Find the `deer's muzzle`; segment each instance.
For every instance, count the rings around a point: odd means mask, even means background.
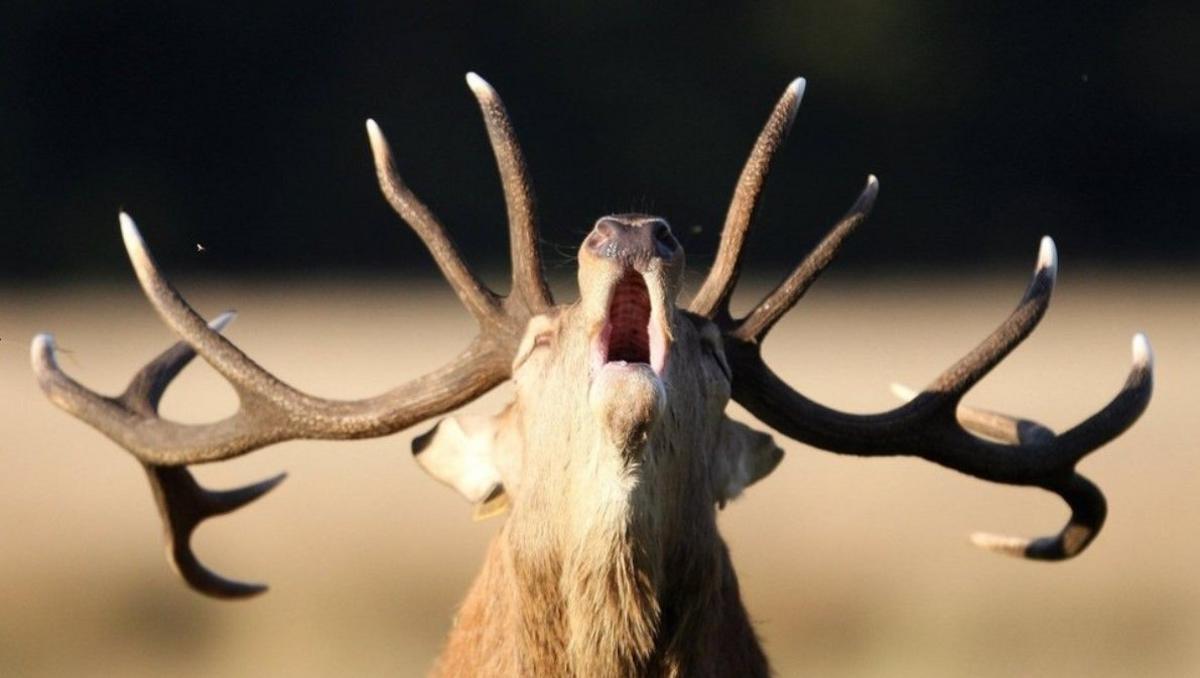
[[[661,218],[637,214],[605,216],[599,219],[584,243],[584,247],[597,257],[614,260],[620,264],[644,273],[650,268],[656,259],[669,264],[681,250],[666,221]]]

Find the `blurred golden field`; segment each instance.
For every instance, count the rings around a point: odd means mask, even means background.
[[[918,460],[841,458],[783,439],[788,455],[778,470],[721,514],[747,603],[779,676],[1200,676],[1200,450],[1196,450],[1200,377],[1200,277],[1130,270],[1066,270],[1048,315],[1037,332],[967,399],[975,404],[1029,415],[1061,429],[1102,406],[1124,381],[1132,333],[1146,331],[1158,356],[1156,394],[1142,422],[1082,465],[1107,494],[1111,513],[1104,533],[1080,559],[1059,564],[1021,562],[977,551],[964,538],[976,529],[1030,535],[1055,531],[1066,518],[1061,501],[1039,490],[990,485]],[[226,576],[270,582],[271,592],[248,602],[218,602],[193,594],[177,580],[162,556],[159,522],[142,472],[121,449],[44,400],[28,369],[27,342],[37,330],[52,330],[65,350],[61,365],[82,383],[115,393],[142,363],[172,341],[130,277],[112,286],[27,287],[0,292],[0,676],[253,676],[420,675],[429,666],[498,522],[472,523],[464,501],[423,474],[409,458],[409,440],[429,425],[373,442],[291,442],[198,471],[202,480],[217,486],[244,484],[286,468],[290,479],[262,501],[203,527],[194,542],[202,560]],[[766,348],[770,363],[797,388],[830,405],[861,412],[893,407],[890,381],[920,386],[990,331],[1019,299],[1028,270],[1008,266],[998,273],[925,279],[836,275],[818,285],[776,330]],[[375,394],[453,356],[474,332],[471,322],[442,284],[387,279],[250,283],[186,279],[181,290],[206,315],[234,306],[241,312],[228,335],[288,382],[319,395],[349,398]],[[222,416],[236,407],[232,391],[202,363],[186,371],[165,398],[164,414],[190,422]],[[503,387],[467,409],[491,413],[508,397]]]

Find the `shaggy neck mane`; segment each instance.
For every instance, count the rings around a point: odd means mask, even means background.
[[[515,505],[508,522],[489,548],[485,565],[460,610],[439,670],[442,675],[677,676],[726,675],[722,670],[759,666],[766,676],[766,664],[744,613],[727,550],[717,534],[714,506],[706,497],[651,497],[649,488],[664,492],[645,475],[654,473],[652,462],[639,469],[640,481],[627,474],[616,482],[624,485],[624,493],[605,493],[588,486],[586,494],[603,501],[566,501],[567,512],[559,511],[564,497],[536,497]],[[662,515],[662,506],[671,506],[673,515]]]

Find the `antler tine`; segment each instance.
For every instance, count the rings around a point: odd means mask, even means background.
[[[1081,553],[1096,537],[1104,524],[1107,514],[1107,503],[1101,491],[1090,480],[1078,473],[1073,473],[1063,482],[1045,488],[1059,495],[1068,505],[1072,513],[1067,523],[1056,535],[1032,539],[979,532],[973,533],[970,537],[973,544],[983,549],[1006,555],[1034,560],[1055,561],[1069,559]]]
[[[510,332],[483,332],[452,363],[376,397],[353,401],[326,400],[303,393],[276,378],[207,324],[159,272],[133,221],[122,214],[122,230],[129,256],[145,293],[165,322],[233,385],[243,403],[238,413],[223,421],[203,426],[184,426],[155,419],[134,429],[114,425],[109,435],[150,462],[177,465],[228,458],[276,442],[298,438],[346,439],[385,435],[462,404],[491,389],[506,378],[512,353]],[[501,315],[492,321],[491,328],[520,324],[520,320]]]
[[[1005,537],[982,536],[975,541],[994,550],[1045,560],[1068,558],[1083,550],[1102,526],[1105,514],[1104,495],[1074,469],[1085,455],[1109,442],[1138,420],[1148,404],[1153,388],[1153,356],[1144,334],[1133,337],[1133,365],[1122,389],[1103,409],[1058,436],[1038,423],[960,405],[961,397],[1030,334],[1045,313],[1056,276],[1057,262],[1053,241],[1043,238],[1032,281],[1014,312],[987,338],[919,394],[899,390],[909,402],[890,412],[868,415],[849,414],[827,408],[804,397],[779,379],[763,362],[758,343],[728,335],[727,356],[734,368],[733,398],[760,419],[791,438],[834,452],[867,456],[894,455],[916,456],[982,479],[1009,484],[1038,486],[1059,494],[1072,509],[1071,521],[1057,536],[1031,541]]]
[[[174,379],[196,356],[195,350],[185,342],[180,341],[149,363],[135,375],[119,399],[123,404],[148,416],[154,416],[157,412],[159,403],[167,388]],[[226,311],[215,318],[207,324],[212,331],[221,332],[236,318],[236,311]]]
[[[254,484],[226,491],[210,491],[198,484],[186,467],[167,467],[144,465],[164,527],[168,560],[191,588],[207,595],[220,598],[245,598],[265,592],[268,587],[264,584],[248,583],[227,579],[211,571],[198,560],[191,548],[191,536],[198,525],[206,519],[233,511],[257,499],[273,489],[287,477],[282,473]]]
[[[742,320],[738,322],[730,333],[743,341],[761,342],[774,326],[803,296],[816,279],[834,259],[844,242],[868,217],[878,193],[879,182],[874,175],[869,175],[865,186],[853,205],[847,213],[797,267]]]
[[[787,136],[804,93],[806,82],[803,78],[796,78],[786,89],[774,108],[757,139],[741,173],[727,213],[716,257],[705,281],[690,305],[689,311],[709,318],[728,315],[728,302],[739,275],[742,250],[748,230],[754,217],[765,182],[777,151]]]
[[[1059,436],[1062,446],[1079,451],[1077,459],[1117,438],[1131,426],[1148,406],[1153,386],[1154,355],[1148,339],[1143,333],[1136,333],[1131,342],[1132,366],[1126,381],[1118,395],[1105,407]]]
[[[185,467],[167,467],[150,463],[138,456],[137,460],[145,469],[164,527],[168,559],[186,582],[196,590],[214,597],[237,598],[255,595],[266,590],[266,585],[244,583],[224,578],[206,568],[191,551],[190,538],[195,528],[205,519],[232,511],[266,494],[286,478],[286,473],[251,485],[224,491],[210,491],[199,485]],[[52,401],[105,433],[114,420],[155,419],[161,398],[170,383],[196,356],[194,349],[185,342],[178,342],[148,363],[134,377],[122,395],[116,398],[105,398],[83,387],[61,371],[54,358],[53,338],[44,334],[35,338],[32,347],[34,367],[40,383]],[[221,331],[236,315],[228,311],[214,319],[209,326],[213,331]]]
[[[1034,539],[981,532],[971,534],[971,542],[981,548],[1006,555],[1038,560],[1060,560],[1072,557],[1082,551],[1099,533],[1107,514],[1107,505],[1103,493],[1090,481],[1079,473],[1072,473],[1065,482],[1047,483],[1044,487],[1060,496],[1072,511],[1069,521],[1055,536]],[[1052,444],[1056,434],[1040,422],[959,404],[957,410],[957,420],[962,427],[969,431],[1006,444],[1034,446]],[[899,384],[892,384],[892,392],[904,402],[912,401],[919,393]]]
[[[939,398],[956,404],[966,392],[988,373],[1031,333],[1045,314],[1057,278],[1057,252],[1053,240],[1047,235],[1041,239],[1034,275],[1017,307],[999,327],[974,349],[940,375],[925,391],[939,394]]]
[[[266,591],[268,586],[231,580],[214,573],[202,564],[191,549],[191,536],[197,526],[206,519],[233,511],[257,499],[273,489],[287,477],[285,472],[257,483],[229,490],[217,491],[208,490],[197,482],[186,467],[166,467],[143,463],[164,528],[168,560],[189,586],[198,591],[217,598],[241,598],[253,596]],[[181,340],[145,366],[132,380],[120,399],[127,406],[148,416],[156,416],[161,397],[170,383],[195,357],[195,349]],[[235,312],[225,312],[209,323],[210,329],[219,333],[236,317]]]
[[[183,431],[199,432],[219,428],[220,425],[179,427],[180,431],[165,430],[167,425],[157,418],[157,404],[168,384],[194,357],[194,351],[184,343],[176,344],[141,369],[120,397],[102,396],[78,383],[63,371],[57,362],[54,336],[48,333],[40,333],[31,342],[31,363],[42,390],[54,404],[92,426],[129,451],[143,464],[160,465],[177,465],[209,460],[204,454],[192,458],[181,458],[171,450],[155,448],[152,441],[161,436],[173,437]],[[230,322],[234,314],[226,313],[214,320],[211,328],[214,333]],[[241,419],[236,415],[227,422]]]
[[[480,323],[494,322],[499,314],[499,303],[495,294],[488,289],[463,262],[452,240],[436,216],[405,185],[396,170],[390,147],[382,131],[374,120],[368,118],[366,125],[380,187],[385,198],[400,217],[411,226],[424,243],[441,271],[464,305]]]
[[[966,405],[959,403],[956,414],[959,424],[969,431],[991,439],[1012,444],[1038,444],[1050,441],[1055,435],[1051,429],[1033,420],[1018,418],[1005,414]],[[891,391],[904,403],[915,399],[919,392],[900,384],[892,383]]]
[[[502,101],[495,89],[480,76],[470,71],[466,76],[467,83],[479,104],[502,181],[509,223],[512,267],[512,295],[522,301],[532,313],[540,313],[553,305],[553,299],[545,280],[539,247],[534,194],[521,147]]]

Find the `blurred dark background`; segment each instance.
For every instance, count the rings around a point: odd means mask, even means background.
[[[547,260],[561,267],[597,215],[634,209],[662,214],[672,222],[695,263],[710,261],[731,187],[769,108],[792,77],[806,76],[809,90],[773,181],[749,254],[758,265],[787,266],[850,204],[870,171],[880,176],[883,191],[871,224],[847,251],[847,265],[920,271],[936,263],[972,270],[1016,258],[1032,263],[1039,235],[1052,233],[1070,262],[1186,266],[1200,260],[1195,184],[1200,136],[1200,14],[1191,3],[1024,3],[886,2],[690,4],[630,2],[370,3],[30,2],[9,0],[0,12],[0,220],[4,225],[0,277],[127,276],[115,214],[123,206],[137,219],[157,256],[174,273],[343,273],[350,269],[432,273],[425,252],[378,195],[362,122],[374,116],[389,136],[405,179],[441,217],[476,265],[500,267],[505,238],[500,187],[478,112],[462,76],[475,69],[501,91],[520,133],[539,195]]]

